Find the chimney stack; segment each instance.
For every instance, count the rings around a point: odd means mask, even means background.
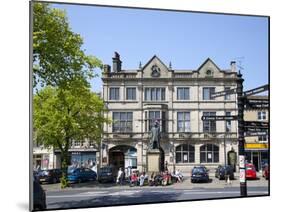
[[[103,66],[104,72],[105,73],[107,73],[105,74],[110,73],[111,69],[111,66],[106,64]]]
[[[236,62],[235,61],[231,61],[230,64],[231,68],[231,72],[237,72],[236,67]]]
[[[120,55],[116,52],[115,51],[114,56],[112,59],[113,61],[113,72],[119,72],[121,71],[121,67],[122,61],[120,59]]]

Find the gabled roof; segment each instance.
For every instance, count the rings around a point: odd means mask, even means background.
[[[207,58],[203,63],[197,70],[199,73],[199,71],[206,63],[210,61],[220,72],[222,70],[213,62],[214,61],[209,58]]]
[[[142,68],[141,71],[142,71],[155,59],[156,59],[168,70],[170,69],[165,65],[166,64],[162,62],[159,58],[159,56],[158,58],[155,54]]]

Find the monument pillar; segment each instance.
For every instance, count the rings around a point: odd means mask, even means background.
[[[148,150],[147,155],[147,171],[150,175],[152,172],[156,173],[160,172],[160,154],[161,154],[159,150],[160,149],[150,149],[152,150]]]

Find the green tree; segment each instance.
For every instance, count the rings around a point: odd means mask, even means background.
[[[68,87],[68,82],[74,80],[79,81],[85,84],[88,84],[88,80],[94,76],[94,68],[101,67],[102,64],[100,60],[93,56],[85,54],[84,50],[82,50],[83,40],[79,34],[73,32],[70,27],[68,21],[65,11],[55,8],[51,8],[49,4],[43,3],[33,2],[33,84],[34,88],[43,87],[47,85],[64,87]]]
[[[33,119],[34,127],[34,141],[47,147],[61,150],[61,161],[63,172],[62,187],[67,185],[67,177],[68,151],[70,143],[75,140],[83,141],[88,138],[91,141],[99,142],[102,131],[103,122],[107,122],[103,117],[104,104],[100,98],[90,91],[90,87],[89,80],[95,76],[94,69],[102,66],[102,62],[94,56],[86,55],[84,50],[82,50],[83,40],[81,36],[71,30],[65,11],[53,8],[46,3],[33,2],[33,86],[36,91],[33,101],[34,109]]]
[[[72,90],[68,90],[47,86],[39,91],[34,97],[34,113],[33,117],[34,129],[34,138],[37,143],[43,145],[47,148],[51,147],[59,149],[61,153],[63,175],[62,186],[63,187],[67,186],[67,165],[69,164],[68,157],[68,151],[72,141],[84,141],[87,139],[91,141],[99,142],[102,132],[103,126],[102,128],[103,123],[107,122],[103,115],[104,109],[104,105],[102,99],[97,95],[91,92],[89,88],[85,86],[81,86]]]

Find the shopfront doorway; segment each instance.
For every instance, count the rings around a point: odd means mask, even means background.
[[[120,167],[121,168],[126,172],[128,172],[128,170],[135,169],[137,168],[137,149],[133,147],[125,145],[119,145],[114,147],[109,150],[109,165],[113,166],[117,171]]]

